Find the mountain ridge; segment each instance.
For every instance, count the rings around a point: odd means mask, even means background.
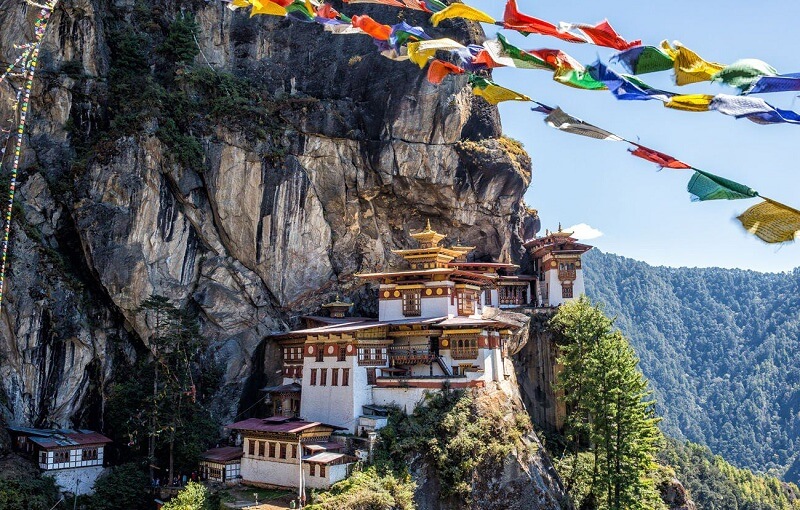
[[[662,427],[667,434],[706,445],[735,465],[797,481],[799,472],[797,452],[800,444],[800,372],[792,360],[800,345],[800,268],[784,273],[763,273],[751,270],[712,268],[670,268],[593,250],[584,256],[587,293],[593,300],[603,302],[607,313],[617,316],[617,326],[629,336],[641,360],[641,369],[650,380],[659,402],[658,412],[665,418]]]

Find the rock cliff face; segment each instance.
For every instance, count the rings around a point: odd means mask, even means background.
[[[146,354],[149,329],[135,311],[144,298],[155,293],[200,312],[204,334],[212,340],[216,359],[226,366],[225,385],[218,399],[222,415],[233,414],[246,378],[274,379],[273,348],[265,345],[267,364],[254,354],[267,333],[280,330],[339,291],[353,296],[362,312],[369,312],[369,292],[353,278],[354,273],[394,264],[392,249],[411,246],[408,234],[430,219],[434,227],[477,247],[476,257],[518,260],[522,254],[519,233],[526,214],[520,200],[530,181],[530,159],[514,143],[502,138],[497,110],[471,94],[461,76],[436,87],[426,82],[419,68],[408,62],[393,62],[378,55],[368,37],[329,35],[316,25],[230,12],[220,2],[127,0],[64,0],[54,12],[42,50],[26,140],[12,236],[10,276],[0,318],[0,375],[6,419],[19,423],[99,426],[106,385],[113,379],[118,360]],[[243,122],[220,122],[201,110],[202,128],[179,128],[181,139],[196,141],[198,158],[190,162],[180,156],[181,146],[165,135],[170,125],[152,112],[126,121],[136,129],[120,130],[119,108],[151,93],[137,88],[120,97],[117,69],[122,58],[120,33],[137,34],[148,58],[157,53],[178,13],[193,14],[198,23],[196,67],[212,67],[244,79],[274,106],[268,117],[256,117],[253,125],[269,124],[269,130],[248,129]],[[0,57],[10,62],[14,45],[31,37],[32,15],[21,2],[0,6]],[[165,65],[163,59],[147,61],[143,73],[179,80],[189,66]],[[461,23],[440,31],[465,42],[483,37],[477,26]],[[380,21],[394,24],[401,11],[376,7],[363,9]],[[13,91],[5,85],[0,91],[3,110]],[[222,112],[235,120],[239,112]]]

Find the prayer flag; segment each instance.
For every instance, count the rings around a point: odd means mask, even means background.
[[[537,112],[542,113],[547,115],[554,111],[554,108],[553,108],[542,103],[536,102],[538,101],[532,101],[537,105],[536,107],[532,107],[531,110]]]
[[[508,0],[506,6],[504,13],[503,26],[508,29],[516,30],[523,33],[530,33],[553,36],[569,42],[582,43],[587,42],[585,38],[560,31],[554,24],[520,13],[517,7],[516,0]]]
[[[637,75],[670,70],[674,68],[674,60],[668,55],[660,49],[652,46],[637,46],[612,56],[610,60],[620,62],[630,73]]]
[[[357,28],[359,28],[375,39],[383,41],[387,41],[391,35],[392,27],[378,23],[368,15],[352,16],[352,25]]]
[[[272,15],[285,17],[287,14],[286,8],[268,0],[248,0],[252,7],[250,15],[251,17],[257,15]]]
[[[438,12],[446,8],[448,6],[439,0],[421,0],[430,12]]]
[[[674,60],[675,83],[680,86],[693,83],[707,81],[711,80],[711,77],[726,67],[722,64],[706,61],[690,50],[678,42],[674,42],[675,48],[672,47],[667,41],[663,41],[661,45],[663,50]]]
[[[488,14],[463,3],[453,3],[442,10],[432,15],[430,19],[433,26],[438,26],[441,21],[457,17],[473,21],[489,23],[495,23],[495,19],[488,15]]]
[[[716,200],[722,199],[727,200],[755,198],[759,194],[754,190],[746,186],[722,177],[696,169],[687,186],[687,191],[693,195],[693,200],[699,201]]]
[[[427,35],[421,27],[413,27],[404,22],[402,22],[391,26],[391,34],[388,40],[389,44],[396,50],[399,51],[401,46],[405,45],[410,41],[428,40],[432,38]]]
[[[620,36],[613,28],[607,19],[595,25],[567,23],[561,23],[560,27],[562,31],[578,30],[583,33],[588,41],[596,45],[621,50],[626,50],[633,47],[641,46],[641,40],[637,40],[629,42]]]
[[[741,59],[726,67],[711,78],[712,82],[719,81],[729,86],[737,88],[743,91],[750,89],[759,78],[763,76],[774,76],[778,74],[776,69],[765,62],[755,59]]]
[[[737,118],[746,118],[754,122],[763,124],[784,123],[800,123],[800,115],[796,112],[785,110],[779,110],[760,98],[748,96],[736,96],[723,94],[719,94],[711,100],[710,109],[716,110],[724,114],[733,116]]]
[[[231,1],[227,3],[227,7],[231,10],[237,10],[235,9],[250,7],[252,4],[246,0],[231,0]]]
[[[711,102],[715,97],[711,95],[699,94],[690,94],[688,95],[680,95],[672,96],[664,106],[679,110],[701,112],[709,110]]]
[[[767,243],[780,243],[793,241],[800,231],[800,211],[775,201],[763,197],[764,201],[749,208],[737,218],[745,229]]]
[[[344,3],[357,4],[378,4],[385,5],[402,8],[406,6],[405,4],[397,0],[343,0]]]
[[[663,101],[667,101],[675,94],[650,87],[634,77],[620,75],[598,60],[587,69],[590,74],[595,80],[603,83],[612,93],[618,100],[646,100],[657,99]]]
[[[459,66],[470,72],[475,72],[499,66],[496,62],[492,61],[491,57],[486,54],[488,52],[481,46],[473,44],[468,46],[452,50],[452,52],[460,61]]]
[[[434,84],[440,84],[444,78],[451,74],[463,74],[465,70],[451,63],[436,59],[434,59],[430,64],[428,69],[427,76],[428,81]]]
[[[585,136],[596,139],[612,141],[623,141],[623,139],[612,133],[576,118],[569,115],[559,108],[555,108],[544,120],[550,126],[569,133]]]
[[[362,29],[354,27],[349,23],[342,22],[325,18],[320,18],[315,18],[318,23],[322,24],[325,31],[340,35],[364,34]]]
[[[792,91],[800,91],[800,73],[789,74],[774,76],[763,76],[756,79],[751,88],[744,91],[745,94],[766,93]]]
[[[580,89],[589,90],[608,90],[605,84],[593,78],[587,70],[582,66],[578,69],[567,67],[561,67],[556,70],[553,77],[554,80],[565,85]]]
[[[636,149],[634,150],[628,150],[632,155],[657,164],[660,168],[683,169],[691,169],[692,167],[668,155],[635,143]]]
[[[424,68],[429,59],[433,58],[437,50],[454,50],[465,49],[465,46],[449,38],[438,39],[407,43],[408,55],[411,61],[417,64],[420,68]]]
[[[520,49],[508,43],[504,36],[498,33],[497,39],[485,41],[483,45],[488,56],[493,62],[501,66],[530,69],[552,69],[552,67],[543,59],[529,52]]]
[[[313,7],[308,1],[299,0],[295,0],[286,7],[287,16],[298,21],[305,22],[314,22]]]
[[[474,94],[482,97],[488,102],[492,104],[497,104],[500,102],[512,100],[523,101],[530,101],[529,97],[511,90],[497,85],[487,79],[475,75],[471,75],[469,81]]]

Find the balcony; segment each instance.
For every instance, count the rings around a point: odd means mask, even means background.
[[[396,346],[392,346],[388,348],[389,357],[393,362],[394,365],[428,364],[435,361],[436,357],[431,351],[428,344],[416,344]]]

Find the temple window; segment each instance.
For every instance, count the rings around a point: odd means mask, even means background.
[[[386,364],[386,349],[381,347],[371,348],[365,347],[367,348],[359,348],[358,353],[359,365],[366,366],[374,365],[378,366]]]
[[[337,360],[341,362],[342,361],[346,361],[346,350],[347,346],[345,345],[339,345],[338,348],[338,353]]]
[[[325,477],[325,465],[320,465],[320,472],[319,476],[321,477]]]
[[[320,386],[326,386],[327,384],[327,369],[324,368],[320,370]]]
[[[59,463],[64,463],[69,462],[69,450],[62,450],[60,451],[55,451],[54,454],[54,463],[58,464]]]
[[[475,306],[476,296],[474,292],[468,291],[458,291],[457,295],[458,301],[458,311],[459,315],[471,315],[475,313]]]
[[[405,291],[402,296],[403,314],[405,316],[421,316],[421,293],[417,290],[414,291]]]
[[[310,463],[310,476],[317,476],[315,475],[316,471],[316,465],[312,463],[311,465]]]
[[[98,458],[98,449],[96,448],[88,448],[82,450],[82,460],[84,461],[93,460],[97,460]]]
[[[349,386],[349,373],[350,369],[349,368],[345,368],[343,369],[342,370],[342,386]]]
[[[376,369],[374,368],[368,368],[367,371],[367,384],[370,385],[375,385],[376,383]]]
[[[332,368],[331,371],[331,386],[338,386],[338,379],[339,369],[337,368]]]
[[[563,287],[562,285],[562,298],[573,298],[573,287],[572,285],[566,286],[568,285],[564,285]]]
[[[322,362],[324,359],[324,344],[317,344],[316,347],[315,352],[316,350],[316,356],[315,360],[318,362]]]
[[[316,386],[317,384],[317,369],[311,369],[310,376],[310,386]]]
[[[255,449],[256,441],[254,440],[250,440],[249,443],[249,454],[250,456],[254,456],[255,454]]]
[[[485,289],[484,294],[485,298],[484,298],[486,306],[491,306],[492,304],[492,293],[491,289]]]
[[[275,457],[276,449],[276,445],[274,442],[270,442],[269,445],[269,457],[273,458]]]
[[[287,446],[285,443],[281,443],[280,446],[280,459],[286,459],[287,457]]]

